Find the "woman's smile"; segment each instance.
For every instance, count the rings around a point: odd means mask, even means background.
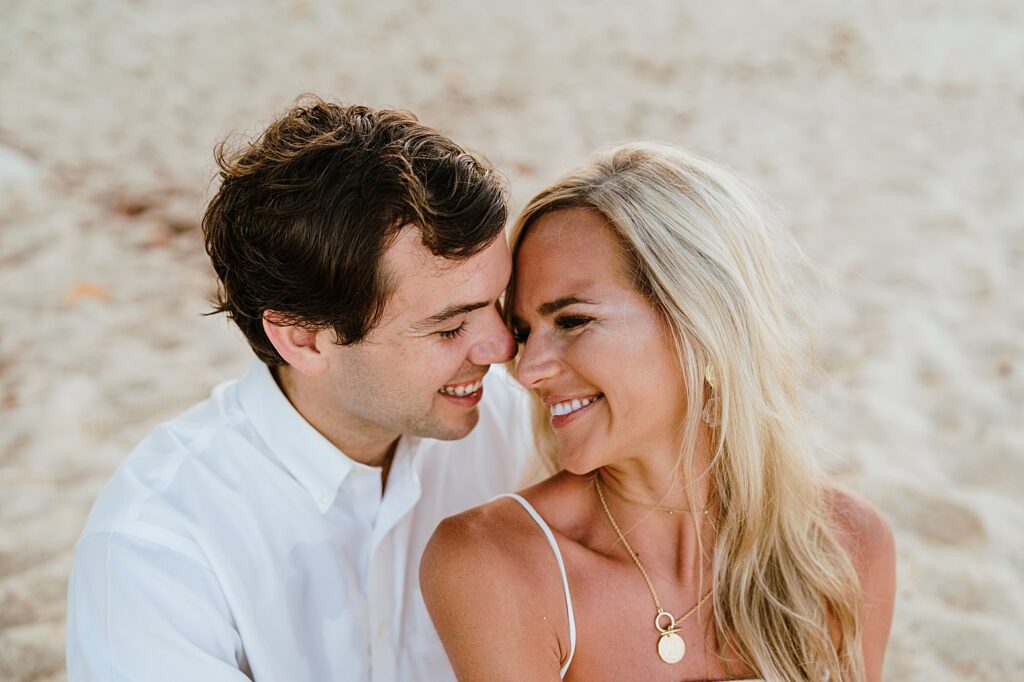
[[[577,420],[582,416],[589,413],[603,397],[603,394],[595,394],[579,398],[568,399],[550,403],[546,400],[551,418],[551,425],[557,429]]]

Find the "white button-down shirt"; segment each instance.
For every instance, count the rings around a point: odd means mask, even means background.
[[[68,593],[67,660],[69,681],[215,682],[251,679],[270,682],[333,681],[449,680],[455,678],[424,606],[418,583],[419,560],[426,542],[441,519],[520,486],[531,462],[532,440],[525,394],[501,368],[493,367],[486,377],[479,423],[467,438],[447,442],[401,437],[382,497],[381,469],[350,460],[307,423],[283,395],[267,368],[257,361],[242,379],[217,386],[209,399],[151,433],[122,464],[96,502],[79,541]]]

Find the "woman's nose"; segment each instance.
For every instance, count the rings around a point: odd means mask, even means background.
[[[544,343],[539,336],[530,336],[524,344],[517,366],[517,379],[523,386],[529,389],[538,388],[544,381],[554,377],[561,371],[561,364],[550,346]]]

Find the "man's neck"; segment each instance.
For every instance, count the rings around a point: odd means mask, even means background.
[[[400,435],[343,410],[331,408],[330,400],[316,390],[315,385],[296,376],[294,371],[287,367],[281,367],[271,371],[281,390],[292,405],[307,422],[337,448],[352,460],[371,466],[382,468],[382,491],[386,485]]]

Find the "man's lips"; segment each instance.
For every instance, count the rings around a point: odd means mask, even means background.
[[[438,393],[446,396],[461,397],[467,396],[478,392],[482,387],[484,374],[478,377],[468,381],[458,383],[448,384],[438,389]]]

